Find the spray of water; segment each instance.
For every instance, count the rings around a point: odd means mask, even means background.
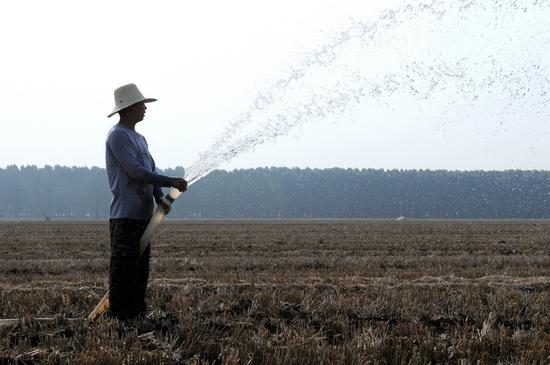
[[[194,183],[225,162],[266,142],[271,141],[306,123],[317,122],[341,115],[359,103],[378,103],[395,110],[403,100],[441,105],[441,120],[454,119],[466,106],[490,100],[500,106],[490,117],[497,118],[535,108],[542,114],[550,102],[548,91],[550,84],[548,53],[550,46],[550,33],[544,23],[549,16],[550,2],[535,0],[435,0],[431,1],[406,1],[395,9],[383,11],[375,21],[352,20],[344,29],[334,31],[327,41],[305,54],[277,80],[259,94],[246,111],[229,123],[218,138],[186,171],[186,180]]]

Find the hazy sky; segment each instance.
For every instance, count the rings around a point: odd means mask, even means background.
[[[284,77],[309,54],[358,22],[378,24],[373,40],[353,42],[335,52],[335,63],[312,71],[297,84],[298,94],[281,95],[279,105],[293,105],[298,95],[323,92],[331,95],[328,85],[348,85],[357,75],[367,84],[360,98],[339,113],[307,122],[287,135],[223,164],[220,168],[244,168],[262,166],[483,169],[550,169],[549,124],[550,90],[548,6],[520,0],[517,6],[493,15],[495,1],[488,1],[484,11],[457,10],[461,0],[449,0],[449,14],[403,14],[402,25],[392,25],[391,17],[377,20],[384,9],[398,8],[403,1],[204,1],[200,2],[174,1],[20,1],[3,4],[0,19],[2,56],[0,60],[0,124],[0,167],[12,164],[104,166],[104,139],[109,128],[118,121],[118,116],[106,118],[114,105],[113,90],[124,83],[135,82],[146,97],[158,98],[158,102],[149,104],[146,119],[136,127],[145,137],[159,167],[190,166],[224,130],[224,126],[250,108],[259,94]],[[420,0],[407,2],[422,9]]]

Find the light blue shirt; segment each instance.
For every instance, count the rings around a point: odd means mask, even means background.
[[[144,136],[119,123],[112,127],[108,134],[106,144],[106,165],[110,189],[113,195],[110,207],[110,219],[127,218],[143,220],[149,220],[152,216],[154,208],[154,200],[158,202],[163,196],[160,186],[169,187],[172,178],[155,173],[155,163],[149,152],[147,143]]]

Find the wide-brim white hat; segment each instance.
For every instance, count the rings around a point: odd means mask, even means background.
[[[110,117],[118,112],[130,106],[140,102],[145,102],[145,103],[157,101],[157,99],[151,98],[145,98],[135,84],[128,84],[117,88],[114,92],[115,106],[112,112],[107,116]]]

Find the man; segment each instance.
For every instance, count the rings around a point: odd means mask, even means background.
[[[163,193],[161,187],[173,187],[183,192],[187,189],[187,183],[184,179],[165,176],[156,173],[155,163],[149,151],[145,138],[135,131],[135,125],[144,119],[147,103],[156,101],[156,99],[145,98],[134,83],[119,87],[114,91],[115,107],[109,117],[117,113],[120,115],[120,121],[109,131],[106,143],[106,164],[109,183],[113,196],[110,209],[111,258],[110,262],[109,285],[110,316],[125,320],[146,314],[145,295],[149,272],[150,248],[146,250],[140,258],[140,239],[153,213],[155,201],[163,207],[167,214],[170,208],[168,204],[163,203]]]

